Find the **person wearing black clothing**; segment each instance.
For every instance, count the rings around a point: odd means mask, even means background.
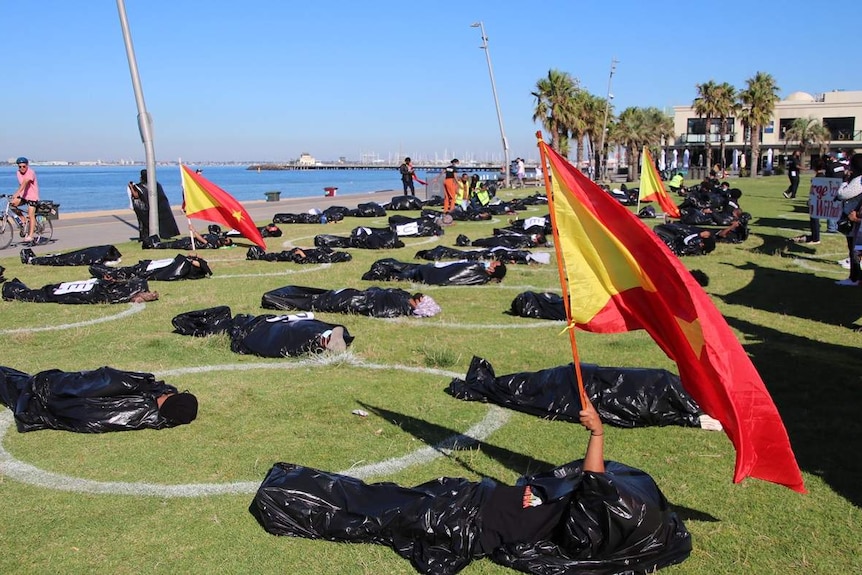
[[[149,192],[147,186],[147,169],[140,171],[140,181],[136,184],[129,181],[129,190],[132,201],[133,208],[139,224],[139,241],[143,241],[151,235],[149,228]],[[161,238],[168,239],[179,235],[179,230],[171,209],[169,201],[160,183],[157,183],[158,213],[158,223],[159,227],[158,234]]]
[[[801,168],[800,153],[797,149],[787,158],[786,167],[789,180],[789,187],[783,193],[784,197],[788,199],[796,198],[798,188],[800,181],[800,170]]]
[[[411,196],[415,196],[415,189],[413,181],[415,176],[412,161],[410,157],[406,157],[399,168],[399,173],[400,171],[403,187],[403,194],[407,196],[409,190]]]

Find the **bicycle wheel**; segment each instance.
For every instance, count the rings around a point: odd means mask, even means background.
[[[0,214],[0,237],[0,249],[5,249],[11,244],[14,234],[14,227],[12,221],[8,218],[4,217]]]
[[[51,240],[53,236],[53,225],[50,219],[42,215],[36,215],[35,218],[36,223],[35,228],[35,232],[33,236],[34,242],[35,244],[47,242]]]

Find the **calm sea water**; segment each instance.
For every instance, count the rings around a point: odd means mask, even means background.
[[[266,199],[265,192],[280,191],[282,199],[290,198],[324,196],[324,187],[337,187],[338,196],[384,190],[395,190],[401,194],[400,175],[397,170],[349,170],[257,171],[247,170],[245,166],[205,166],[203,175],[241,202]],[[127,185],[129,181],[138,181],[141,166],[34,166],[40,187],[40,198],[60,203],[61,213],[124,209],[129,207]],[[182,203],[179,167],[175,166],[158,166],[157,175],[172,205],[178,205]],[[13,193],[18,186],[14,166],[0,167],[0,193]],[[417,195],[424,198],[424,192],[417,183]],[[425,174],[419,173],[420,178],[425,179]],[[383,194],[387,202],[390,196]]]

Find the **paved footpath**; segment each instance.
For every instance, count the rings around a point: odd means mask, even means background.
[[[122,243],[137,239],[137,221],[132,209],[115,211],[89,212],[63,214],[61,205],[60,218],[53,221],[54,230],[52,243],[32,247],[36,254],[59,253],[91,246]],[[324,209],[334,205],[355,208],[359,203],[376,202],[382,204],[388,203],[393,196],[401,195],[401,191],[387,190],[381,191],[330,197],[325,196],[287,199],[273,202],[265,201],[252,201],[242,203],[257,225],[263,225],[272,221],[272,217],[277,213],[304,213],[313,208]],[[177,205],[173,209],[180,231],[187,229],[185,217]],[[0,256],[12,255],[12,250],[17,253],[23,246],[14,241],[12,245],[5,250],[0,251]],[[199,220],[192,220],[196,230],[206,232],[207,222]]]

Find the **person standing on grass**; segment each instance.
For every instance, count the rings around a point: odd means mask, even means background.
[[[851,231],[847,233],[847,242],[850,264],[850,273],[848,278],[835,282],[841,286],[859,286],[862,279],[862,270],[856,249],[857,237],[862,219],[862,169],[862,154],[856,153],[851,159],[848,171],[851,179],[840,187],[836,197],[843,202],[843,212],[853,224]]]
[[[444,213],[450,213],[454,208],[459,189],[459,185],[457,179],[459,160],[455,157],[444,170]]]
[[[16,161],[18,170],[16,174],[19,185],[18,189],[14,193],[10,201],[11,206],[18,208],[23,204],[27,204],[27,214],[28,222],[27,235],[23,239],[24,242],[32,242],[35,225],[35,218],[36,208],[39,198],[39,189],[36,174],[29,165],[29,160],[25,157],[19,157]]]
[[[400,171],[403,187],[403,192],[404,196],[407,196],[409,190],[409,195],[415,196],[415,187],[413,181],[415,177],[414,169],[412,161],[410,157],[406,157],[399,168],[399,173]]]
[[[800,181],[801,159],[799,150],[795,150],[787,160],[786,167],[789,180],[789,186],[783,193],[784,197],[788,199],[792,199],[796,198],[797,193]]]

